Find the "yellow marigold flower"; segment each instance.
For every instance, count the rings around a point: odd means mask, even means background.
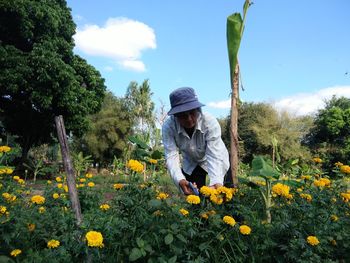
[[[82,183],[78,185],[79,188],[83,188],[85,185],[86,184],[82,184]]]
[[[207,186],[202,186],[200,189],[200,193],[207,197],[208,197],[212,194],[214,189],[211,188]]]
[[[25,182],[23,179],[19,179],[17,182],[22,185],[26,183]]]
[[[88,185],[88,187],[94,187],[95,185],[95,183],[94,182],[90,182],[86,185]]]
[[[117,190],[122,189],[124,185],[119,183],[116,184],[115,185],[114,183],[113,188]]]
[[[63,185],[63,188],[65,192],[68,192],[69,190],[67,185]]]
[[[233,188],[228,188],[224,186],[221,186],[216,189],[217,194],[223,195],[223,197],[226,202],[231,200],[233,196],[234,193]]]
[[[335,222],[339,220],[338,216],[334,215],[330,215],[332,216],[330,217],[331,221]]]
[[[106,211],[111,208],[110,207],[108,204],[102,204],[101,206],[100,204],[100,209],[104,211]]]
[[[313,201],[312,200],[312,196],[310,194],[306,194],[302,193],[300,195],[301,198],[305,199],[309,202]]]
[[[289,195],[290,188],[289,186],[279,183],[275,184],[272,188],[272,192],[276,195],[283,196],[288,198],[290,194]]]
[[[131,161],[130,159],[127,165],[127,167],[136,172],[137,172],[141,173],[144,169],[144,167],[139,161],[131,159]]]
[[[0,206],[0,214],[5,214],[7,210],[8,209],[4,206]]]
[[[347,193],[343,193],[339,194],[341,195],[344,202],[349,202],[350,198],[350,192],[345,192]]]
[[[187,216],[189,213],[190,212],[185,209],[181,208],[179,211],[182,215]]]
[[[31,201],[32,203],[37,204],[43,204],[45,202],[45,198],[43,196],[39,195],[34,195],[33,197],[32,195]]]
[[[149,159],[149,162],[152,164],[156,164],[159,162],[155,159]]]
[[[223,202],[223,198],[222,196],[217,194],[216,191],[210,196],[210,198],[211,202],[216,203],[214,204],[221,205]]]
[[[297,188],[297,192],[300,192],[298,193],[303,192],[303,189],[301,188]]]
[[[57,183],[57,188],[62,188],[63,186],[62,182],[61,184],[60,182],[58,185]]]
[[[29,232],[33,232],[35,230],[36,226],[35,224],[31,223],[30,222],[27,226]]]
[[[18,176],[13,176],[13,178],[16,182],[17,181],[21,178]]]
[[[191,204],[198,204],[200,203],[200,199],[199,196],[195,195],[188,195],[186,199],[187,202]]]
[[[241,225],[239,228],[241,234],[246,235],[250,235],[251,231],[251,228],[249,226],[245,225]]]
[[[51,249],[52,248],[57,248],[60,244],[61,243],[57,240],[51,239],[53,240],[51,240],[47,242],[47,247]]]
[[[340,162],[336,162],[335,165],[337,167],[343,166],[344,164]]]
[[[350,166],[348,165],[342,165],[341,167],[340,165],[340,170],[341,172],[346,174],[350,174]]]
[[[233,217],[229,216],[224,216],[223,219],[223,221],[227,224],[231,226],[234,226],[236,223],[235,219]]]
[[[317,237],[315,236],[308,236],[307,239],[307,243],[308,243],[313,246],[315,246],[319,244],[320,243]]]
[[[163,192],[160,192],[157,196],[156,198],[159,200],[166,200],[164,199],[168,198],[169,195]]]
[[[81,178],[80,177],[79,182],[83,183],[87,181],[86,180],[85,178]]]
[[[40,214],[44,213],[46,211],[45,207],[41,206],[41,208],[40,206],[38,210]]]
[[[202,214],[201,212],[200,217],[204,219],[208,219],[209,218],[209,214],[206,212],[203,213]]]
[[[58,182],[62,182],[62,178],[61,177],[57,177],[54,179]]]
[[[13,173],[13,169],[12,169],[8,167],[6,168],[5,169],[5,174],[12,174]]]
[[[85,176],[87,178],[92,178],[93,176],[94,175],[90,173],[86,173]]]
[[[320,178],[319,180],[325,183],[325,186],[330,186],[331,184],[331,180],[330,180],[327,178]]]
[[[2,194],[3,198],[8,202],[10,203],[11,202],[15,201],[17,197],[14,195],[10,194],[6,192]]]
[[[104,247],[103,241],[103,237],[101,233],[96,231],[89,231],[85,236],[88,243],[88,246],[93,247],[97,247],[101,248]]]
[[[311,176],[309,175],[303,175],[302,174],[301,179],[308,180],[312,179],[311,178]]]
[[[11,147],[4,145],[5,146],[0,146],[0,153],[4,152],[5,153],[11,151]]]
[[[324,187],[326,185],[324,181],[318,180],[314,180],[313,184],[318,187]]]
[[[19,249],[16,249],[12,250],[10,254],[11,256],[15,257],[22,253],[23,252]]]
[[[55,193],[51,196],[55,199],[57,199],[61,196],[57,193]]]
[[[47,184],[50,184],[48,185],[52,184],[52,181],[51,180],[47,180]]]
[[[314,157],[312,160],[316,163],[322,163],[323,162],[321,158],[317,157]]]

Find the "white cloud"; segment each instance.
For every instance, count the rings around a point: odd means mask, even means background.
[[[334,95],[338,97],[344,96],[345,97],[350,98],[350,86],[335,86],[333,87],[325,88],[313,93],[300,93],[289,97],[283,98],[279,100],[272,103],[278,110],[285,110],[297,116],[300,116],[315,113],[319,109],[323,108],[325,100],[328,100]],[[210,102],[207,104],[209,107],[221,109],[229,109],[231,106],[231,99],[215,102]]]
[[[275,107],[280,110],[285,110],[298,116],[311,114],[316,113],[318,109],[322,109],[325,105],[325,101],[331,99],[334,94],[337,98],[342,96],[345,97],[350,98],[350,86],[334,86],[336,87],[331,87],[323,89],[313,93],[302,93],[279,100],[274,103]]]
[[[143,51],[149,49],[156,49],[156,37],[153,29],[144,23],[126,18],[118,17],[120,18],[109,18],[104,26],[100,27],[97,25],[85,25],[83,29],[78,29],[74,37],[76,46],[80,50],[88,55],[106,57],[111,58],[117,62],[121,67],[132,70],[139,71],[145,71],[145,64],[140,59]]]

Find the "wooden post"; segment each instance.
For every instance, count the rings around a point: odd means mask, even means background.
[[[72,208],[75,214],[78,227],[82,222],[82,217],[80,204],[76,186],[75,174],[72,162],[70,156],[67,138],[64,124],[62,115],[60,115],[55,117],[55,121],[57,130],[58,137],[60,145],[62,156],[64,166],[67,176],[67,182],[69,193],[70,199],[72,206]]]
[[[233,76],[232,83],[231,110],[231,123],[230,132],[231,136],[230,145],[231,145],[230,152],[231,174],[234,187],[238,187],[238,152],[239,148],[238,139],[238,109],[239,87],[239,67],[238,60],[237,62]]]

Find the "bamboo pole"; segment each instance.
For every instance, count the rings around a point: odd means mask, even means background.
[[[67,182],[70,200],[71,202],[73,211],[74,211],[78,226],[80,226],[82,222],[81,208],[75,181],[75,174],[74,170],[69,151],[68,143],[64,124],[62,115],[60,115],[55,117],[55,121],[57,130],[58,137],[60,145],[62,156],[64,166],[67,176]]]

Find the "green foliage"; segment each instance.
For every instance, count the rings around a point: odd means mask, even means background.
[[[0,7],[0,103],[1,121],[7,132],[18,136],[17,140],[21,145],[25,158],[31,146],[53,141],[51,135],[55,134],[54,117],[58,115],[63,115],[67,132],[80,136],[87,129],[88,123],[86,116],[99,110],[105,89],[104,82],[98,71],[91,66],[83,59],[73,53],[74,42],[72,37],[75,32],[75,26],[70,11],[65,2],[60,0],[52,1],[36,1],[30,0],[12,1],[1,1]]]
[[[131,157],[133,159],[138,159],[144,161],[145,161],[151,158],[152,159],[158,160],[162,158],[164,153],[157,149],[153,149],[143,141],[137,137],[135,136],[130,136],[128,140],[134,144],[134,148]]]
[[[319,110],[316,116],[313,129],[308,134],[306,137],[305,143],[317,154],[321,156],[324,162],[323,165],[329,171],[335,162],[350,163],[350,99],[343,97],[338,98],[334,97],[325,103],[326,105],[324,109]]]
[[[73,147],[75,151],[81,151],[86,155],[92,155],[93,159],[103,165],[105,165],[112,162],[114,157],[121,158],[124,150],[127,146],[127,137],[130,133],[132,125],[132,119],[124,104],[124,100],[114,96],[111,92],[107,92],[101,109],[98,113],[89,116],[90,123],[90,127],[86,134],[80,139],[74,138]]]
[[[86,172],[89,167],[91,166],[92,162],[91,156],[90,155],[86,156],[84,156],[82,152],[78,152],[80,153],[73,153],[72,156],[73,166],[76,173],[76,176],[80,176],[82,172]]]

